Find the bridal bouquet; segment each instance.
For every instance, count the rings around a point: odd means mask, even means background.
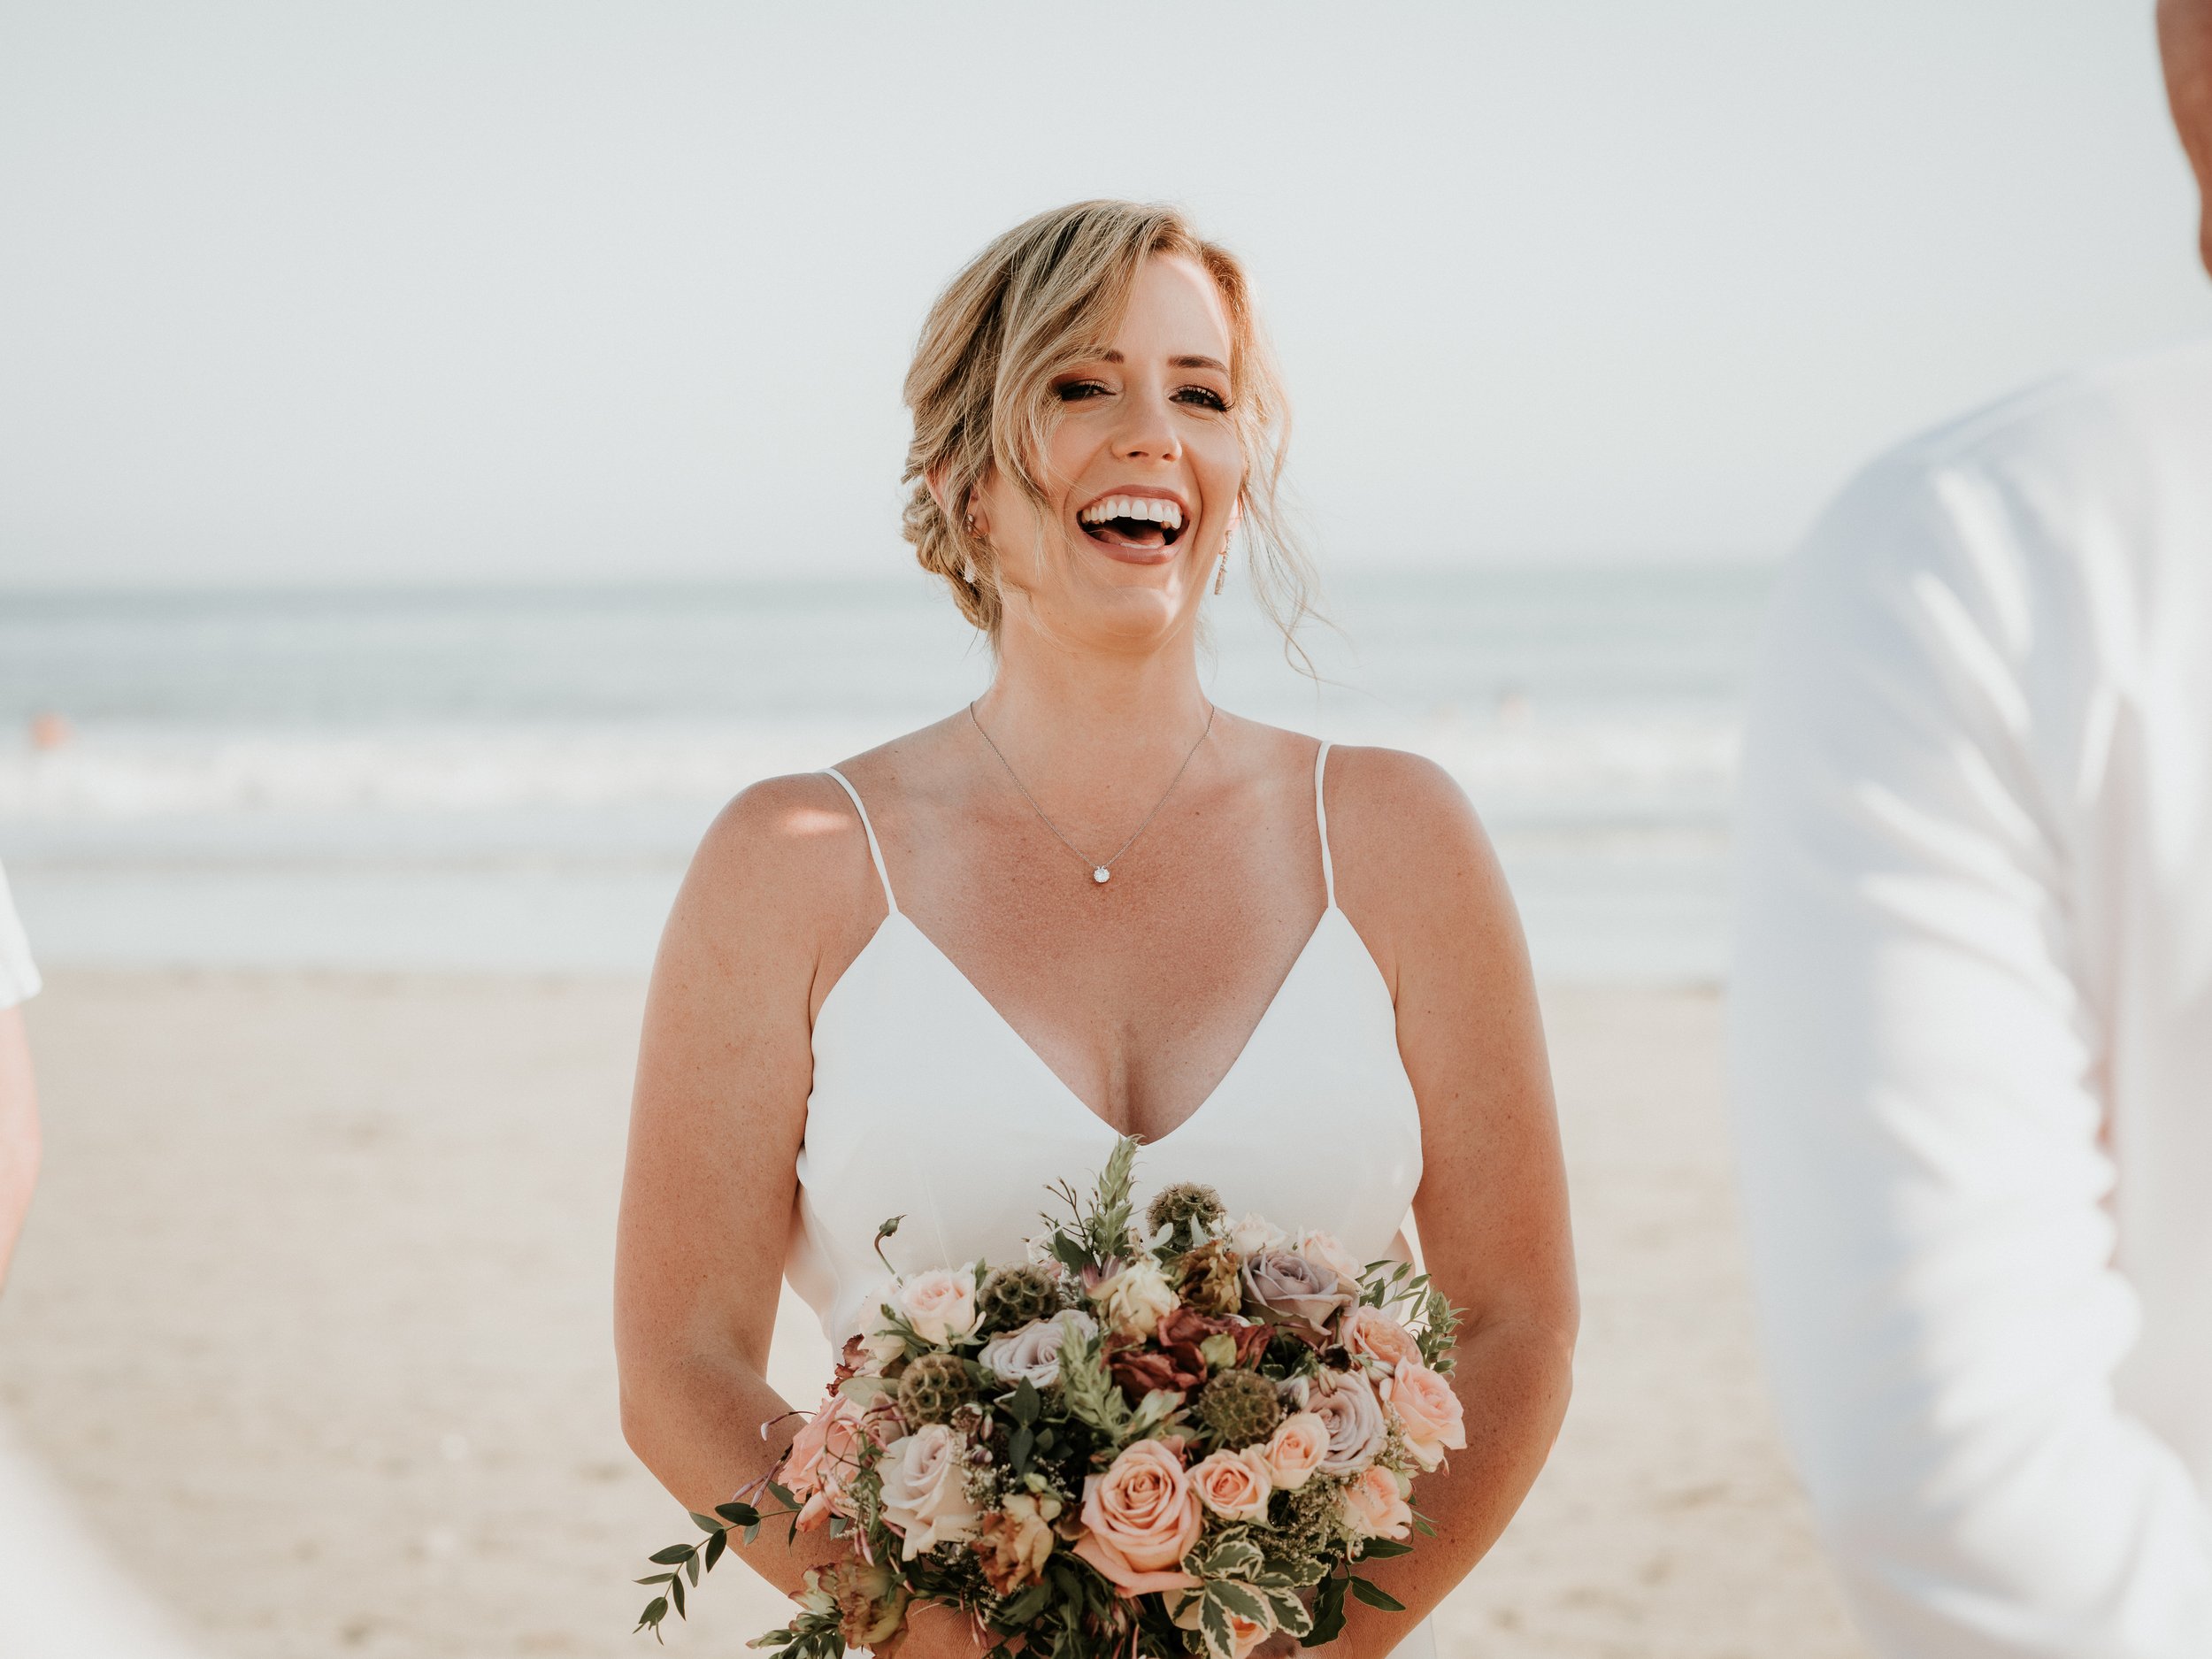
[[[1340,1632],[1347,1593],[1394,1611],[1402,1604],[1352,1570],[1358,1562],[1406,1553],[1410,1532],[1432,1530],[1409,1505],[1414,1479],[1465,1444],[1460,1402],[1448,1382],[1456,1316],[1443,1296],[1403,1263],[1355,1263],[1326,1233],[1287,1233],[1255,1215],[1232,1221],[1211,1187],[1185,1183],[1163,1189],[1137,1224],[1130,1192],[1136,1141],[1122,1140],[1088,1197],[1057,1187],[1070,1214],[1030,1242],[1025,1263],[935,1268],[894,1279],[870,1331],[847,1343],[832,1387],[768,1478],[695,1522],[706,1538],[658,1551],[640,1629],[658,1628],[740,1531],[749,1543],[769,1518],[849,1540],[850,1558],[809,1573],[796,1617],[751,1643],[785,1659],[825,1659],[890,1640],[918,1601],[960,1607],[995,1640],[991,1659],[1008,1659],[1010,1638],[1054,1659],[1124,1652],[1141,1659],[1240,1659],[1278,1630],[1317,1646]]]

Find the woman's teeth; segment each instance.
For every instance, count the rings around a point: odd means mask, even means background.
[[[1181,509],[1174,501],[1151,497],[1128,497],[1114,496],[1102,499],[1082,511],[1079,521],[1085,525],[1097,525],[1118,518],[1157,523],[1171,530],[1180,530],[1183,521]]]

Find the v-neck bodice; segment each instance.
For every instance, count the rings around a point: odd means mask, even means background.
[[[864,806],[849,780],[832,772],[859,812],[887,902],[886,919],[829,993],[813,1025],[814,1078],[798,1169],[799,1195],[787,1270],[835,1345],[857,1330],[887,1279],[873,1248],[877,1225],[895,1214],[908,1219],[884,1250],[902,1272],[972,1261],[1018,1262],[1055,1181],[1085,1182],[1110,1151],[1118,1133],[1086,1104],[934,943],[899,910]],[[1200,1180],[1216,1187],[1233,1214],[1255,1210],[1289,1229],[1326,1229],[1362,1260],[1384,1255],[1407,1212],[1422,1171],[1418,1110],[1396,1044],[1394,1005],[1372,956],[1334,901],[1324,801],[1327,744],[1316,756],[1316,795],[1327,902],[1318,922],[1228,1071],[1190,1116],[1148,1147],[1139,1163],[1140,1199],[1172,1180]]]

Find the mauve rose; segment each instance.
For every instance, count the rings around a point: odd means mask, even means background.
[[[1358,1372],[1325,1371],[1309,1386],[1306,1408],[1321,1418],[1328,1432],[1329,1448],[1320,1463],[1321,1472],[1333,1476],[1353,1475],[1366,1468],[1381,1449],[1387,1437],[1387,1426],[1380,1402],[1365,1377]]]
[[[1086,1336],[1096,1335],[1097,1325],[1089,1315],[1072,1309],[997,1335],[987,1341],[978,1356],[980,1363],[1010,1385],[1025,1379],[1040,1390],[1057,1384],[1060,1379],[1060,1351],[1071,1333],[1079,1332]]]
[[[1397,1419],[1406,1448],[1425,1470],[1432,1471],[1442,1463],[1446,1449],[1463,1449],[1466,1446],[1462,1404],[1446,1379],[1416,1362],[1400,1364],[1388,1385],[1387,1401]]]
[[[1247,1258],[1241,1272],[1247,1298],[1274,1312],[1323,1328],[1356,1301],[1356,1291],[1342,1283],[1334,1271],[1286,1249],[1270,1249]]]
[[[1405,1496],[1409,1482],[1402,1486],[1404,1477],[1380,1464],[1370,1466],[1343,1491],[1340,1499],[1341,1512],[1356,1534],[1403,1540],[1410,1534],[1411,1513]]]
[[[902,1534],[902,1556],[908,1561],[939,1543],[966,1541],[973,1535],[979,1516],[965,1490],[966,1471],[960,1457],[964,1447],[959,1436],[945,1424],[931,1424],[887,1447],[880,1462],[882,1509],[886,1520]]]
[[[1124,1449],[1104,1473],[1086,1477],[1081,1517],[1085,1530],[1073,1546],[1074,1552],[1130,1597],[1154,1591],[1195,1588],[1200,1581],[1180,1569],[1179,1563],[1196,1543],[1203,1525],[1203,1512],[1176,1450],[1160,1440],[1143,1440]]]
[[[1420,1363],[1418,1344],[1402,1324],[1374,1307],[1358,1306],[1348,1312],[1339,1326],[1338,1340],[1355,1357],[1367,1362],[1385,1375],[1393,1374],[1402,1364]]]
[[[1187,1476],[1204,1505],[1220,1516],[1237,1522],[1263,1519],[1272,1491],[1272,1477],[1262,1453],[1255,1447],[1238,1451],[1217,1450],[1191,1468]]]
[[[896,1305],[919,1337],[940,1347],[972,1331],[975,1318],[975,1276],[972,1263],[958,1269],[931,1269],[904,1281],[899,1288]]]
[[[1279,1424],[1263,1449],[1274,1485],[1285,1490],[1298,1490],[1317,1471],[1329,1448],[1328,1427],[1323,1418],[1310,1410],[1294,1411]]]

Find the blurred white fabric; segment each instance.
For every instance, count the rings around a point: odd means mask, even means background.
[[[1933,434],[1874,465],[1835,503],[1783,577],[1763,648],[1742,786],[1731,1052],[1756,1285],[1781,1420],[1858,1614],[1882,1652],[1921,1659],[2181,1659],[2212,1655],[2212,340],[2069,377]]]
[[[189,1652],[111,1557],[101,1550],[4,1417],[0,1414],[0,1659],[188,1659]],[[0,1008],[12,1007],[39,991],[41,983],[9,894],[4,871],[0,871]]]
[[[14,1006],[35,995],[42,987],[41,979],[30,953],[27,941],[15,910],[4,868],[0,870],[0,1009]]]

